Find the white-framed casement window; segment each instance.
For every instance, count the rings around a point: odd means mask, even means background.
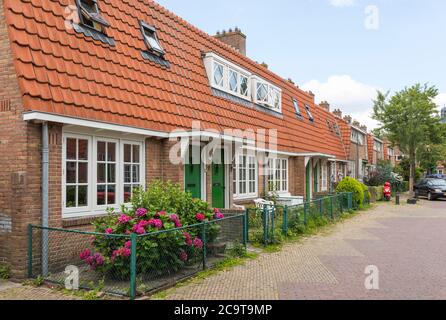
[[[252,198],[257,197],[257,185],[258,165],[256,157],[252,155],[238,155],[235,160],[233,171],[233,186],[234,198],[239,199],[248,198]]]
[[[288,187],[289,183],[288,178],[288,158],[273,158],[269,160],[268,164],[269,170],[269,191],[274,191],[280,193],[288,193]]]
[[[251,101],[251,73],[229,61],[213,53],[207,53],[204,59],[206,70],[212,87],[238,97],[247,100]]]
[[[351,137],[351,141],[360,145],[364,145],[365,136],[361,133],[359,131],[353,130],[352,129]]]
[[[254,102],[258,104],[264,105],[273,110],[278,112],[282,112],[282,93],[281,89],[266,81],[254,75],[253,82]]]
[[[107,208],[119,209],[121,204],[128,203],[135,189],[139,187],[144,187],[144,141],[130,141],[117,138],[112,138],[89,135],[69,133],[63,133],[62,180],[62,217],[67,218],[103,214]]]
[[[321,192],[325,192],[328,191],[328,166],[327,162],[321,162]]]
[[[347,164],[347,176],[354,178],[356,178],[356,163],[353,161],[349,161]]]

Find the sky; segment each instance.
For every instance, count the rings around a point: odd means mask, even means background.
[[[370,117],[377,90],[395,92],[417,83],[428,83],[437,87],[440,93],[436,100],[439,107],[446,106],[446,1],[442,0],[277,0],[273,1],[259,0],[156,0],[163,6],[204,31],[212,35],[221,30],[238,27],[247,35],[247,55],[255,61],[267,63],[272,71],[284,78],[290,78],[303,89],[313,91],[316,95],[316,102],[328,101],[333,108],[339,108],[371,129],[379,125]]]

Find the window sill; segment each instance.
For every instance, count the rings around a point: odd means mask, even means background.
[[[82,215],[70,217],[63,217],[62,220],[62,227],[65,228],[77,227],[82,226],[89,225],[97,219],[105,216],[105,214],[96,214],[94,215]]]
[[[237,196],[239,197],[234,196],[233,200],[235,201],[233,202],[241,201],[254,200],[258,198],[258,195],[251,195],[249,196]]]

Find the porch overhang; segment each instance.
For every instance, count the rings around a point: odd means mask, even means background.
[[[196,137],[203,138],[216,138],[225,141],[231,141],[243,144],[243,143],[254,144],[252,140],[229,135],[223,134],[216,132],[195,130],[197,131],[183,131],[179,130],[171,132],[165,132],[146,129],[135,127],[116,124],[93,120],[84,119],[37,111],[31,111],[23,113],[23,120],[26,121],[49,122],[59,123],[67,125],[94,128],[100,130],[106,130],[119,132],[129,134],[134,134],[148,137],[165,138],[163,139],[188,137],[192,138]]]

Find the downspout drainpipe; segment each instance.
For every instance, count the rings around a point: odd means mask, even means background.
[[[49,227],[49,159],[49,146],[48,127],[48,123],[44,122],[42,125],[42,228],[43,226],[42,235],[42,276],[45,277],[48,275],[48,230],[44,229]]]

